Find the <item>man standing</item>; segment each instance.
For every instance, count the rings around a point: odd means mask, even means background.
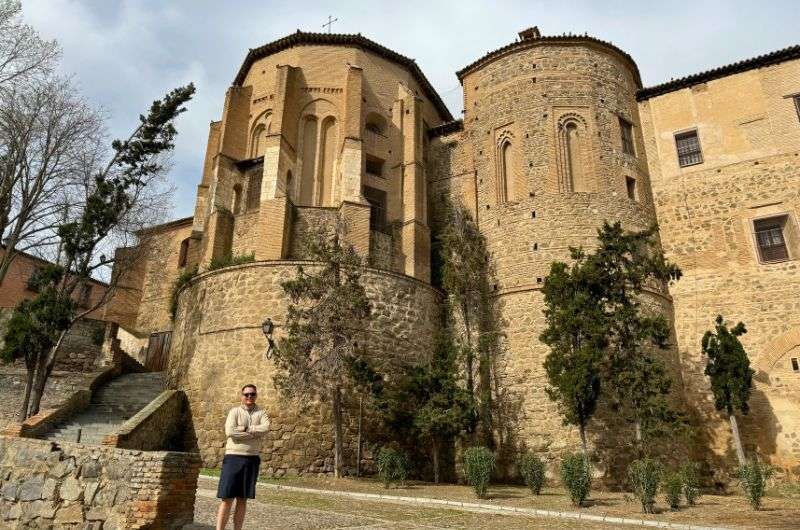
[[[242,530],[244,521],[247,499],[255,498],[256,483],[260,464],[261,439],[269,428],[269,418],[264,410],[256,406],[257,390],[256,385],[248,384],[241,389],[241,405],[233,408],[229,411],[225,425],[225,433],[227,438],[225,454],[223,461],[217,496],[222,500],[217,517],[217,530],[224,530],[227,524],[232,506],[235,498],[234,530]]]

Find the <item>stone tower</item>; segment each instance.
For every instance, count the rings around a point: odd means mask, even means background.
[[[588,36],[541,37],[535,28],[520,33],[520,40],[490,53],[457,72],[464,90],[464,124],[448,125],[433,131],[431,178],[431,192],[434,200],[447,196],[461,201],[473,212],[496,263],[497,282],[493,291],[505,324],[506,350],[495,369],[508,406],[513,410],[500,436],[514,447],[525,446],[554,453],[577,444],[576,430],[564,427],[556,408],[543,391],[546,384],[543,362],[549,349],[537,340],[544,327],[542,286],[552,261],[569,261],[569,246],[595,246],[598,228],[605,221],[620,220],[627,229],[644,229],[656,221],[635,93],[641,86],[638,70],[631,57],[614,46]],[[652,292],[653,302],[671,316],[671,303],[665,292]],[[592,433],[596,444],[603,445],[605,433]],[[678,373],[673,358],[668,361]]]

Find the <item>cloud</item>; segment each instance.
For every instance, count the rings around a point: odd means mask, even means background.
[[[402,54],[415,59],[456,117],[460,116],[462,93],[454,72],[488,52],[515,40],[518,30],[537,24],[544,34],[585,33],[613,42],[635,57],[646,85],[655,84],[797,43],[800,12],[794,2],[679,2],[601,1],[437,2],[414,0],[403,2],[322,2],[218,0],[177,1],[141,0],[27,0],[23,7],[23,16],[47,38],[57,38],[63,49],[62,69],[76,78],[86,96],[109,112],[111,133],[119,137],[129,132],[150,102],[174,87],[193,80],[199,89],[186,114],[180,117],[172,178],[177,187],[175,217],[191,215],[206,144],[209,121],[220,119],[225,92],[248,50],[299,29],[306,31],[323,31],[322,24],[330,14],[340,20],[333,25],[334,32],[362,34]]]

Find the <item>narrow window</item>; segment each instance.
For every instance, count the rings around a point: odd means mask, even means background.
[[[792,370],[795,372],[800,372],[800,363],[798,362],[798,358],[791,358],[791,362]]]
[[[260,198],[263,168],[260,166],[253,171],[251,173],[249,178],[247,194],[247,210],[250,211],[259,209],[260,205]]]
[[[637,200],[636,179],[631,177],[626,177],[626,186],[628,198],[635,201]]]
[[[305,206],[309,206],[313,205],[314,188],[316,169],[315,167],[317,155],[317,118],[314,116],[308,116],[303,120],[302,135],[303,144],[302,151],[302,169],[300,179],[299,204]]]
[[[189,238],[185,238],[187,239],[182,240],[180,246],[179,258],[178,263],[178,267],[181,268],[185,267],[187,263],[189,246]]]
[[[512,143],[507,140],[501,144],[500,151],[499,199],[499,203],[503,204],[513,200],[513,196],[511,183],[513,180],[513,162]]]
[[[566,147],[568,178],[568,183],[570,191],[577,192],[585,191],[583,175],[583,142],[582,135],[576,122],[570,122],[565,125]]]
[[[366,163],[366,173],[374,176],[381,177],[383,176],[383,168],[384,162],[382,159],[375,157],[371,155],[366,155],[365,159]]]
[[[622,149],[624,153],[635,157],[635,152],[633,138],[633,128],[632,124],[623,118],[619,118],[619,121],[621,133]]]
[[[386,218],[387,196],[386,192],[366,185],[363,189],[364,196],[371,206],[370,217],[370,230],[383,231],[386,225]]]
[[[233,188],[233,201],[232,210],[235,215],[241,213],[241,200],[242,190],[241,185],[237,184]]]
[[[699,164],[703,162],[703,158],[697,130],[676,134],[675,137],[679,166],[684,167]]]
[[[755,236],[761,261],[765,263],[784,261],[789,258],[784,229],[786,224],[787,216],[782,216],[773,218],[757,220],[754,223]]]
[[[321,173],[318,177],[318,196],[317,205],[326,206],[331,206],[333,203],[333,167],[335,155],[336,129],[336,120],[332,117],[328,117],[322,122],[320,134],[320,155],[321,159],[318,165]]]

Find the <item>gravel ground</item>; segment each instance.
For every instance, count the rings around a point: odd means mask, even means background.
[[[452,510],[424,508],[388,502],[364,501],[281,491],[259,491],[256,500],[249,502],[245,528],[287,530],[344,528],[373,529],[409,529],[413,528],[444,529],[468,528],[481,530],[498,529],[509,530],[536,529],[569,530],[609,530],[612,526],[583,524],[571,521],[517,516],[507,516],[473,513]],[[218,501],[215,497],[215,483],[201,479],[195,506],[195,524],[191,528],[195,530],[213,530]],[[232,529],[232,521],[227,527]]]

